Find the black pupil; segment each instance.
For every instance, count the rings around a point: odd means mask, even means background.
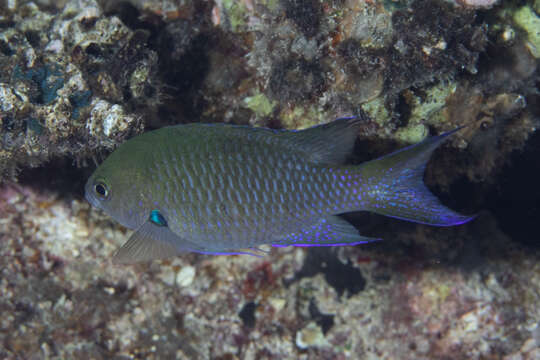
[[[107,192],[107,191],[104,185],[100,184],[97,184],[95,187],[95,192],[102,196],[106,196]]]

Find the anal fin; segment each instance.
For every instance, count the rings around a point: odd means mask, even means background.
[[[314,223],[308,224],[298,231],[287,235],[277,241],[272,242],[272,246],[276,247],[297,246],[305,247],[314,246],[348,246],[361,244],[380,240],[382,239],[366,237],[359,234],[356,228],[338,216],[327,216]]]
[[[261,258],[264,257],[254,252],[246,251],[237,250],[239,251],[227,250],[216,251],[210,250],[196,250],[197,253],[208,255],[248,255]]]

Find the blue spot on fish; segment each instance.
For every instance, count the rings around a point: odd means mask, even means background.
[[[158,210],[152,210],[150,214],[149,220],[153,223],[159,226],[166,226],[168,225],[166,220],[165,219]]]

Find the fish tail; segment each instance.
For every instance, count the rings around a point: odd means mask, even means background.
[[[461,128],[437,136],[431,137],[419,143],[361,165],[359,170],[365,187],[362,201],[364,209],[383,215],[420,223],[438,226],[449,226],[462,224],[471,220],[475,216],[465,216],[454,211],[441,204],[437,197],[430,192],[423,182],[423,178],[425,167],[433,152],[446,138]]]

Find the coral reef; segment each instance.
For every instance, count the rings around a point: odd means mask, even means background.
[[[538,186],[539,124],[538,20],[540,2],[388,0],[231,0],[139,1],[66,0],[0,1],[0,310],[0,358],[32,358],[327,359],[368,358],[409,359],[536,359],[540,357],[540,266],[536,225],[540,215]],[[438,229],[358,213],[346,217],[365,234],[386,240],[363,246],[326,249],[272,249],[265,257],[187,255],[167,261],[124,267],[111,265],[110,254],[131,234],[82,200],[83,184],[92,169],[89,159],[98,159],[126,139],[148,129],[186,122],[222,122],[278,128],[298,129],[359,113],[361,109],[370,114],[361,130],[352,162],[366,161],[435,134],[462,127],[434,156],[426,171],[425,183],[447,204],[468,213],[480,212],[478,219],[462,227]]]
[[[407,144],[416,142],[431,134],[474,122],[486,99],[511,94],[524,99],[522,117],[530,117],[527,98],[534,95],[536,86],[535,23],[537,17],[532,6],[503,7],[480,3],[458,5],[443,1],[372,2],[340,1],[219,1],[214,4],[198,1],[103,2],[73,0],[55,4],[15,4],[7,8],[4,19],[10,26],[5,27],[0,38],[0,63],[5,75],[0,78],[1,119],[3,128],[0,178],[13,177],[15,169],[38,165],[51,158],[67,155],[83,162],[97,152],[110,150],[120,142],[144,129],[185,122],[229,122],[281,128],[302,128],[365,109],[372,117],[363,135]],[[493,166],[483,166],[471,179],[488,178],[510,152],[521,147],[536,124],[533,118],[515,128],[510,141],[497,141],[505,144]],[[456,118],[461,102],[454,99],[471,91],[480,106],[473,106],[464,120]],[[475,126],[452,145],[463,152],[477,131]],[[512,113],[499,107],[495,112]]]
[[[145,45],[148,34],[143,31],[131,31],[117,16],[106,16],[96,1],[70,1],[60,10],[41,8],[33,3],[21,4],[13,9],[8,9],[3,21],[14,26],[4,27],[0,33],[0,65],[2,72],[0,79],[0,92],[2,135],[0,139],[0,178],[12,177],[18,168],[38,165],[54,157],[67,156],[82,160],[103,149],[110,149],[125,138],[142,130],[141,112],[148,118],[156,113],[161,91],[161,84],[157,77],[157,55]]]

